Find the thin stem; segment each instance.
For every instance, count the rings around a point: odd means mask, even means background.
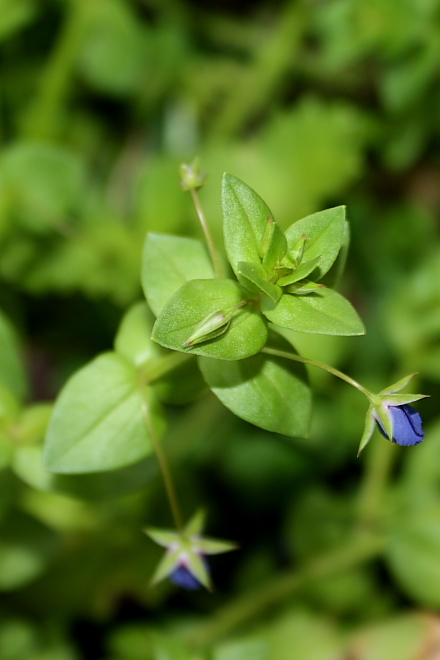
[[[237,598],[215,613],[211,619],[191,629],[188,635],[188,640],[198,648],[202,647],[226,636],[236,629],[261,616],[268,610],[290,598],[310,581],[318,580],[351,568],[379,556],[383,549],[385,539],[378,535],[359,535],[343,546],[311,561],[308,565],[298,571],[284,572],[267,583]]]
[[[289,359],[322,369],[343,380],[363,393],[370,402],[374,399],[374,395],[365,388],[359,383],[349,376],[338,370],[324,363],[292,353],[275,349],[264,347],[261,352],[287,359]]]
[[[176,527],[179,532],[183,532],[183,522],[174,485],[168,463],[165,455],[162,449],[159,438],[156,432],[152,418],[148,402],[144,399],[143,406],[143,411],[147,426],[151,439],[154,451],[156,455],[163,478],[168,499]]]
[[[190,188],[189,190],[201,225],[203,230],[213,265],[216,277],[221,278],[223,277],[223,273],[220,260],[213,241],[199,198],[197,192],[194,188]]]

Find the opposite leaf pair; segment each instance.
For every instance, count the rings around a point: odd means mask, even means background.
[[[215,278],[202,245],[190,239],[179,239],[151,234],[146,241],[143,268],[143,284],[148,302],[158,317],[153,330],[153,340],[168,348],[226,360],[238,360],[257,354],[266,343],[268,334],[267,321],[281,328],[311,333],[342,335],[359,335],[364,333],[364,327],[356,312],[346,299],[320,282],[335,262],[347,236],[344,206],[311,215],[295,223],[284,233],[274,221],[270,209],[256,193],[240,180],[230,175],[224,175],[222,191],[225,250],[237,280]],[[182,241],[182,251],[179,255],[176,241]],[[176,277],[176,270],[184,273],[184,278]],[[158,250],[163,263],[158,264]]]

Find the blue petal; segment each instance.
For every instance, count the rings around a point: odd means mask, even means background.
[[[424,432],[422,426],[422,419],[418,412],[409,404],[404,404],[400,406],[390,406],[389,408],[393,422],[393,435],[392,442],[396,443],[402,446],[410,446],[421,443],[424,438]],[[388,439],[389,439],[379,421],[377,420],[380,432]]]
[[[185,588],[189,590],[195,590],[199,589],[202,585],[188,569],[184,566],[178,566],[170,576],[170,580],[177,586]]]

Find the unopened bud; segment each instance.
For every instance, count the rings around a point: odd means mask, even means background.
[[[188,191],[192,189],[198,189],[203,185],[206,178],[206,174],[201,171],[199,159],[195,158],[190,164],[182,163],[180,167],[181,186],[184,191]]]
[[[197,344],[214,338],[224,333],[227,329],[231,321],[233,310],[228,310],[224,311],[216,311],[208,315],[196,328],[192,335],[182,344],[186,349]]]

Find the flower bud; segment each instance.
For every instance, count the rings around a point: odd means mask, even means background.
[[[183,347],[189,348],[197,344],[214,338],[224,333],[229,326],[232,316],[233,310],[229,310],[223,311],[219,310],[208,315],[196,328],[189,338],[183,343]]]
[[[192,189],[198,189],[203,185],[206,178],[206,174],[201,171],[199,159],[195,158],[191,164],[182,163],[180,166],[181,186],[184,191],[188,191]]]

